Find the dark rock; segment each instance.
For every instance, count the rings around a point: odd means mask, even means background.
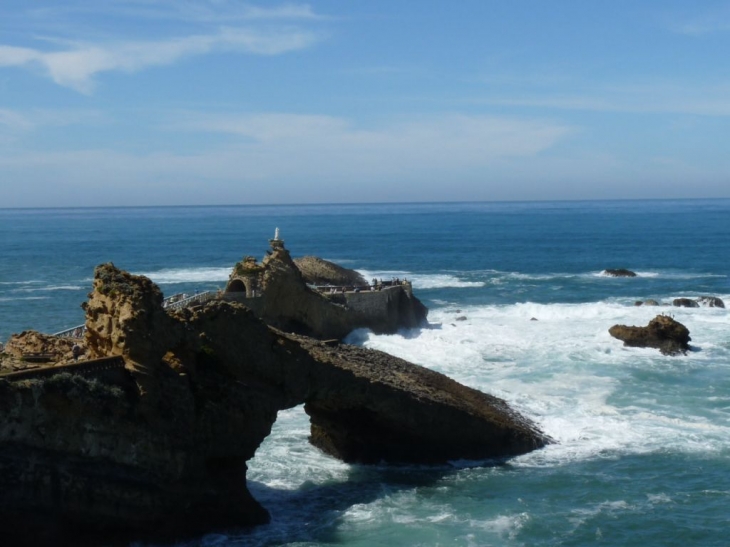
[[[645,303],[642,301],[635,301],[634,305],[638,307],[639,306],[641,306]]]
[[[644,305],[649,306],[658,306],[659,304],[659,302],[653,299],[648,299],[644,301]]]
[[[529,320],[532,321],[538,321],[538,319],[534,317],[533,317]]]
[[[697,299],[697,301],[700,304],[708,307],[712,307],[725,308],[725,304],[724,304],[723,300],[718,297],[710,296],[703,296]]]
[[[694,300],[687,298],[678,298],[673,300],[672,305],[676,307],[682,307],[695,308],[700,307],[698,302]]]
[[[466,321],[467,319],[467,317],[465,316],[460,316],[455,318],[455,321]]]
[[[133,539],[176,540],[218,529],[268,523],[268,514],[246,488],[246,463],[269,433],[279,411],[304,403],[311,420],[311,443],[348,462],[442,463],[451,459],[504,457],[528,452],[551,441],[530,422],[513,411],[504,401],[459,384],[443,375],[380,352],[293,335],[270,328],[239,303],[216,300],[191,308],[165,312],[157,287],[144,278],[123,272],[109,264],[98,267],[86,310],[85,345],[91,359],[114,355],[123,359],[125,383],[122,387],[69,373],[12,381],[0,379],[0,522],[7,545],[73,545],[126,544]],[[65,355],[67,342],[40,341]]]
[[[608,269],[604,270],[603,274],[607,276],[614,277],[636,277],[637,275],[636,273],[627,269],[620,268],[622,269]]]
[[[669,316],[660,315],[652,319],[646,327],[615,325],[608,330],[611,336],[623,341],[625,346],[636,347],[649,347],[659,349],[662,354],[669,355],[683,354],[689,350],[690,332],[686,327]]]

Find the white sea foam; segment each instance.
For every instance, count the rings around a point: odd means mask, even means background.
[[[0,302],[20,301],[35,300],[46,300],[51,298],[48,296],[34,296],[30,297],[0,297]]]
[[[436,274],[414,274],[404,271],[379,271],[357,270],[368,282],[374,278],[378,279],[389,280],[393,278],[403,279],[407,279],[412,282],[414,288],[424,290],[431,289],[454,288],[468,288],[483,287],[487,284],[483,281],[473,281],[465,280],[453,274],[448,273]]]
[[[165,269],[151,272],[142,272],[137,275],[144,275],[156,283],[161,284],[193,283],[214,282],[227,282],[231,271],[231,267],[206,267],[202,268]]]
[[[23,288],[13,289],[12,292],[39,292],[62,291],[70,291],[83,290],[89,288],[77,285],[50,285],[48,286],[37,287],[29,288]]]
[[[690,396],[689,392],[663,393],[648,380],[633,380],[646,374],[672,378],[712,367],[723,377],[730,367],[730,348],[726,342],[730,316],[727,310],[714,308],[671,308],[671,314],[689,328],[698,351],[679,357],[664,357],[655,349],[626,348],[607,333],[613,324],[645,325],[660,311],[656,308],[631,306],[616,300],[585,304],[548,304],[523,303],[505,306],[464,307],[458,314],[466,317],[465,321],[456,322],[457,312],[447,307],[433,310],[428,319],[442,324],[441,328],[378,336],[362,331],[354,334],[365,346],[383,350],[442,372],[466,384],[503,398],[535,421],[558,443],[514,460],[516,465],[543,466],[618,453],[644,453],[665,450],[694,453],[713,452],[730,448],[730,428],[727,411],[716,409],[714,414],[705,412],[702,402],[707,394],[698,387],[692,396],[697,399],[688,405],[681,398]]]

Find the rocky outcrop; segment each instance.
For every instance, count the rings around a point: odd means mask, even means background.
[[[510,409],[505,402],[459,384],[442,375],[379,352],[282,333],[264,324],[242,305],[219,300],[169,313],[162,309],[160,290],[145,278],[130,275],[108,264],[96,268],[93,290],[85,307],[87,316],[85,344],[91,359],[115,354],[124,360],[127,383],[117,385],[67,373],[44,378],[0,381],[0,519],[6,543],[14,545],[42,545],[120,543],[136,538],[176,539],[214,529],[265,523],[269,514],[251,497],[246,487],[246,464],[271,429],[278,411],[304,403],[311,420],[311,442],[328,453],[349,462],[443,462],[449,459],[504,457],[524,453],[550,442],[533,424]]]
[[[43,366],[42,362],[48,362],[58,365],[74,361],[72,349],[76,342],[72,339],[56,337],[30,330],[11,336],[4,348],[4,354],[0,360],[0,373],[37,368]],[[35,363],[36,359],[30,359],[29,356],[44,357]]]
[[[306,282],[313,285],[323,285],[355,287],[368,287],[369,283],[357,271],[345,268],[332,262],[313,256],[306,256],[294,259],[294,263],[301,273]]]
[[[635,306],[660,306],[659,302],[653,299],[648,299],[644,301],[638,300],[640,301],[635,301]]]
[[[608,330],[611,336],[623,341],[625,346],[636,347],[649,347],[659,349],[662,354],[669,355],[685,354],[689,349],[690,340],[689,331],[686,327],[669,316],[660,315],[652,319],[646,327],[615,325]]]
[[[285,331],[310,336],[321,339],[342,339],[355,329],[367,328],[377,333],[394,333],[403,328],[415,328],[426,324],[427,309],[413,294],[409,283],[384,286],[379,290],[317,291],[311,289],[283,243],[276,240],[270,253],[260,265],[249,257],[235,266],[223,298],[242,302],[268,324]]]
[[[723,300],[718,297],[710,296],[702,296],[697,299],[697,302],[701,305],[708,307],[725,308],[725,304]]]
[[[637,275],[636,273],[627,269],[621,268],[619,269],[607,269],[603,271],[604,275],[612,277],[636,277]]]
[[[700,307],[698,302],[694,300],[687,298],[677,298],[672,301],[672,305],[676,307],[682,307],[695,308]]]

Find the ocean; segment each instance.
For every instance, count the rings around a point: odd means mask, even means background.
[[[252,530],[210,534],[183,546],[584,546],[728,546],[730,491],[730,311],[722,308],[678,308],[667,305],[676,297],[718,296],[730,307],[730,200],[688,200],[684,201],[626,201],[41,209],[0,209],[0,341],[26,328],[54,333],[84,322],[80,305],[90,290],[94,266],[105,261],[154,280],[167,295],[223,288],[233,264],[248,254],[261,259],[277,226],[293,256],[316,255],[360,271],[369,279],[398,277],[412,280],[415,294],[429,307],[429,327],[384,336],[356,330],[347,341],[387,352],[444,373],[465,384],[506,399],[558,442],[544,449],[500,463],[456,461],[444,466],[347,466],[308,445],[308,418],[300,407],[281,412],[272,432],[248,464],[251,493],[271,512],[272,523]],[[612,324],[645,325],[658,313],[670,314],[690,329],[693,350],[684,356],[667,357],[652,349],[625,348],[607,333]],[[628,268],[638,273],[636,278],[610,278],[601,273],[608,268]],[[658,307],[633,305],[648,298],[667,304]]]

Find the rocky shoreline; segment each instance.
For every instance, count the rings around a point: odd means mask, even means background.
[[[310,442],[327,453],[348,462],[441,463],[451,459],[503,458],[529,452],[552,441],[534,425],[499,399],[460,384],[440,374],[380,352],[283,332],[266,324],[241,303],[219,300],[180,310],[165,310],[160,289],[149,280],[106,264],[95,269],[92,291],[86,304],[85,357],[90,360],[116,358],[122,365],[111,374],[78,371],[39,377],[0,378],[0,519],[11,545],[122,544],[133,539],[177,540],[211,531],[267,523],[269,514],[246,490],[246,463],[270,431],[279,410],[303,404],[312,424]],[[30,331],[14,336],[8,345],[18,354],[43,350],[52,356],[51,366],[70,362],[68,342]]]

